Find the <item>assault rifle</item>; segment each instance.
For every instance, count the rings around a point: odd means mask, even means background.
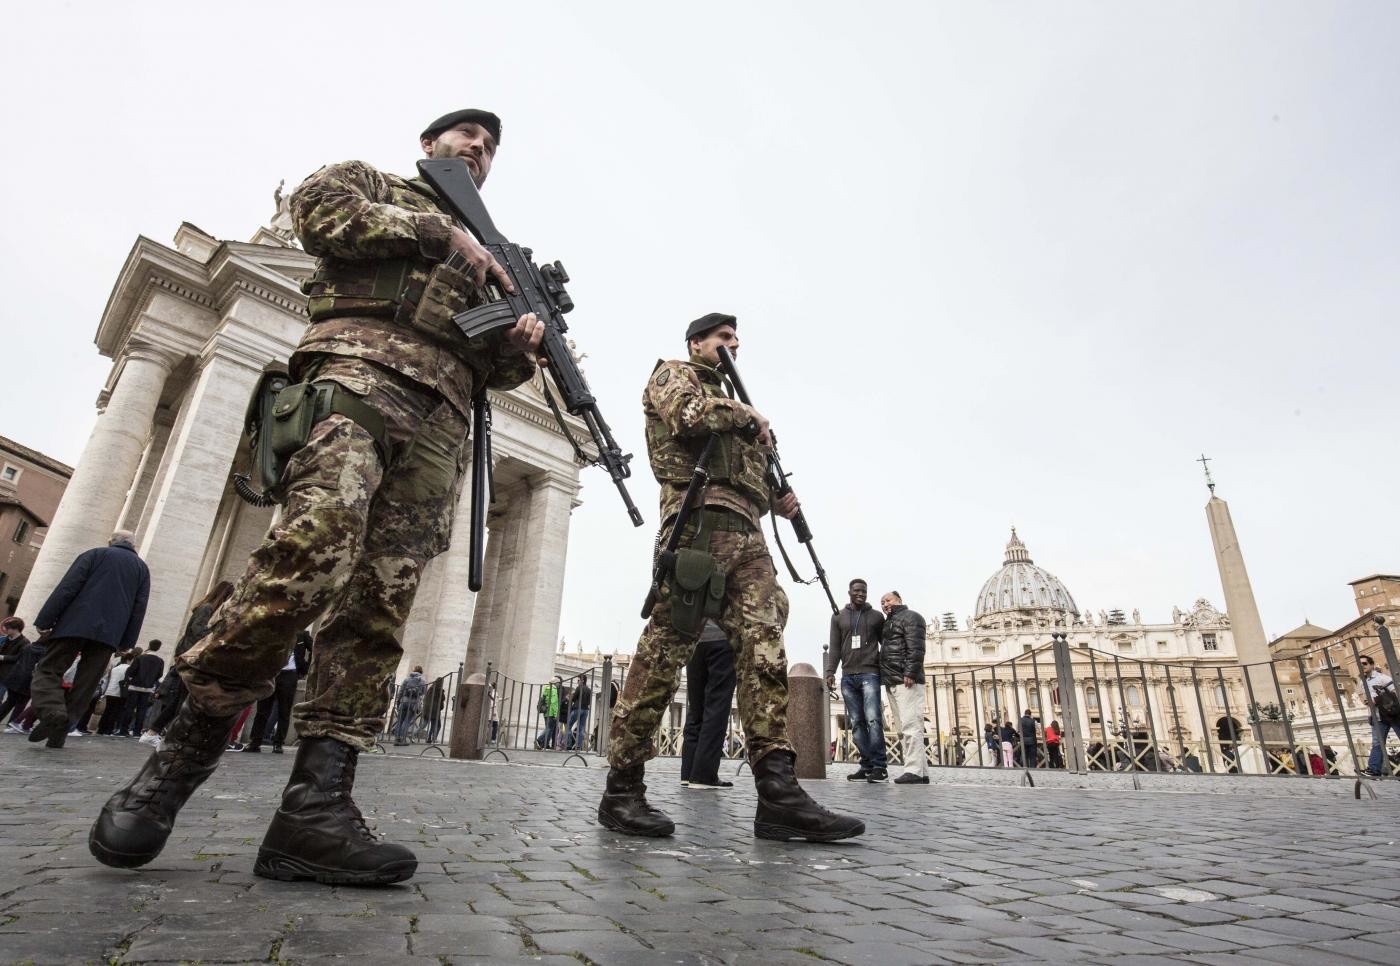
[[[511,279],[516,292],[506,292],[487,278],[487,291],[492,300],[458,315],[453,320],[466,337],[473,338],[514,325],[521,316],[533,312],[545,326],[540,350],[567,412],[584,420],[598,453],[590,458],[573,436],[546,381],[543,392],[579,463],[605,467],[618,490],[634,527],[644,523],[623,482],[630,476],[631,454],[624,454],[616,442],[563,334],[568,331],[563,315],[575,307],[564,285],[571,279],[559,261],[537,266],[531,250],[512,243],[499,232],[482,202],[466,162],[461,159],[425,159],[417,162],[418,170],[453,215],[489,251]],[[473,472],[471,549],[468,585],[474,591],[483,586],[485,499],[492,486],[490,477],[489,402],[483,390],[473,401]]]
[[[774,538],[792,579],[798,583],[809,584],[819,581],[828,598],[833,614],[839,613],[839,608],[832,593],[824,570],[812,544],[813,535],[803,512],[800,508],[791,522],[799,542],[806,546],[815,568],[816,574],[811,580],[804,580],[799,576],[784,547],[778,534],[776,513],[773,522]],[[791,487],[787,480],[790,474],[783,471],[776,448],[776,437],[772,436],[773,445],[766,453],[767,466],[765,475],[769,487],[776,496],[782,497],[791,492]],[[740,401],[752,407],[751,400],[735,366],[734,360],[727,347],[722,345],[718,349],[720,371],[727,377]]]

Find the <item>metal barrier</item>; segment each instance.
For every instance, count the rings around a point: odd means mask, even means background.
[[[483,720],[479,733],[484,758],[497,756],[508,761],[512,751],[558,752],[564,754],[564,765],[575,759],[587,766],[587,755],[605,755],[609,719],[624,682],[625,670],[614,666],[610,658],[605,658],[604,664],[573,675],[542,683],[523,682],[502,674],[489,663],[486,672],[486,695],[482,705]]]
[[[1063,633],[1015,658],[981,667],[931,675],[927,683],[924,753],[934,767],[1003,767],[1002,726],[1011,725],[1013,766],[1019,768],[1064,767],[1077,772],[1147,772],[1169,774],[1240,774],[1273,777],[1331,778],[1359,776],[1366,770],[1373,743],[1372,711],[1356,670],[1361,655],[1368,652],[1400,682],[1394,647],[1383,619],[1375,618],[1375,636],[1358,635],[1334,646],[1260,664],[1212,667],[1130,658],[1083,646],[1071,647]],[[849,726],[838,729],[831,748],[836,761],[854,761],[859,757]],[[1400,751],[1383,750],[1379,764],[1381,777],[1400,777]],[[899,733],[886,731],[886,745],[891,765],[904,764]],[[1027,710],[1036,724],[1035,735],[1021,735],[1021,720]],[[1059,738],[1053,749],[1046,743],[1046,726],[1053,723]]]
[[[416,747],[420,756],[434,750],[443,757],[447,756],[446,745],[451,734],[452,720],[457,710],[463,670],[460,664],[457,670],[428,682],[421,697],[416,701],[405,695],[403,681],[395,687],[385,719],[385,729],[378,737],[379,751],[387,750],[385,746],[392,745],[399,754]]]

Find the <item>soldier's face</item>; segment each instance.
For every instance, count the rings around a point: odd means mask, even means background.
[[[464,158],[478,187],[482,186],[490,170],[496,150],[496,144],[491,134],[481,125],[471,122],[465,122],[439,134],[435,139],[422,138],[421,145],[427,156],[437,159]]]
[[[726,324],[719,326],[697,339],[691,340],[690,346],[692,354],[700,358],[712,367],[719,364],[718,348],[722,345],[728,349],[732,357],[737,358],[741,343],[733,326]]]

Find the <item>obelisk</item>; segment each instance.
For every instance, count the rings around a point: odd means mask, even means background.
[[[1228,504],[1215,495],[1215,484],[1210,475],[1205,455],[1199,461],[1205,466],[1207,484],[1211,495],[1205,508],[1235,647],[1239,662],[1247,667],[1254,700],[1260,704],[1280,703],[1269,664],[1271,656]]]

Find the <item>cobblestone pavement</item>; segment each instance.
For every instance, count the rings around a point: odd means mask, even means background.
[[[1301,782],[1308,791],[1250,779],[1200,781],[1168,791],[1060,785],[1022,788],[983,773],[940,772],[932,786],[859,785],[838,779],[806,783],[825,804],[864,815],[870,828],[863,840],[822,846],[760,842],[750,836],[754,796],[746,775],[728,792],[682,790],[672,760],[653,768],[653,797],[681,826],[673,840],[635,840],[603,831],[592,822],[603,769],[374,756],[362,758],[357,796],[381,831],[415,847],[420,872],[405,885],[373,890],[276,883],[250,874],[256,848],[292,758],[232,754],[185,811],[163,856],[144,871],[107,870],[87,854],[86,830],[104,798],[134,771],[147,749],[119,739],[71,738],[60,752],[4,735],[0,747],[0,962],[64,963],[247,962],[317,963],[337,958],[364,962],[677,964],[915,964],[1003,962],[1395,963],[1400,956],[1400,781],[1377,785],[1378,800],[1354,800],[1349,782]]]

